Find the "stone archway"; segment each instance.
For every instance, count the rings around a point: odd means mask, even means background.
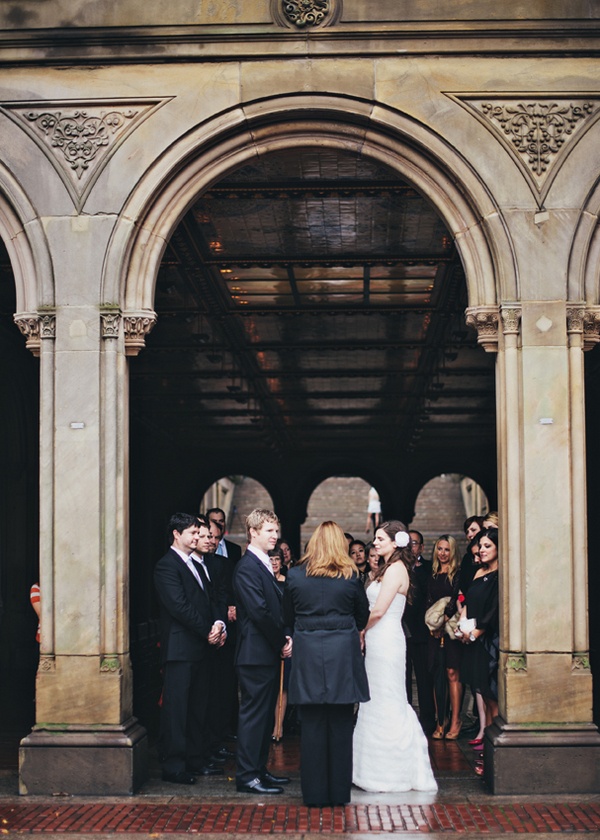
[[[466,162],[436,135],[400,113],[357,100],[326,95],[306,97],[276,97],[266,102],[248,103],[244,107],[222,115],[189,136],[154,164],[129,200],[112,237],[105,265],[102,298],[107,305],[119,301],[125,313],[152,313],[154,290],[158,269],[167,241],[188,206],[208,185],[251,158],[281,148],[318,144],[351,149],[386,163],[409,181],[432,202],[454,237],[466,274],[470,307],[493,306],[499,299],[514,300],[518,298],[518,283],[509,236],[486,187],[480,182]]]

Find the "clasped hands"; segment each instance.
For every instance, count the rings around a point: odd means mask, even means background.
[[[207,637],[209,644],[220,647],[225,643],[227,636],[226,625],[221,621],[215,621]]]

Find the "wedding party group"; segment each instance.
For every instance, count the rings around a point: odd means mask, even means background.
[[[297,563],[289,558],[289,545],[281,546],[278,517],[272,510],[254,509],[246,518],[247,546],[239,559],[224,537],[224,517],[174,514],[169,523],[170,548],[155,568],[155,584],[160,606],[163,685],[159,750],[163,780],[193,785],[198,775],[221,774],[224,759],[232,755],[223,744],[233,705],[236,715],[236,788],[240,792],[265,796],[282,793],[290,778],[272,773],[267,764],[272,741],[281,737],[283,699],[295,707],[300,727],[300,774],[303,803],[316,808],[350,803],[352,784],[368,792],[437,791],[426,734],[458,737],[460,697],[449,692],[447,705],[442,710],[434,693],[435,732],[427,734],[422,715],[420,721],[407,697],[407,640],[412,637],[404,612],[422,601],[413,533],[399,520],[376,522],[368,567],[340,526],[331,520],[317,526]],[[426,630],[435,641],[449,634],[457,646],[472,645],[486,634],[485,623],[478,623],[469,613],[468,601],[462,594],[429,603],[428,618],[435,612],[435,628]],[[497,549],[497,529],[479,529],[489,544]],[[428,578],[449,574],[447,565],[428,572]],[[458,566],[451,584],[459,586]],[[232,702],[223,704],[224,691]]]

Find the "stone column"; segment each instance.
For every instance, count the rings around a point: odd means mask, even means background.
[[[40,577],[42,598],[41,653],[36,686],[36,725],[20,746],[20,793],[25,794],[131,794],[142,783],[147,772],[147,733],[132,716],[132,678],[129,651],[129,604],[127,554],[127,372],[122,314],[114,307],[100,313],[97,307],[84,305],[56,308],[56,336],[41,334],[41,477]]]
[[[563,301],[522,301],[519,305],[507,303],[500,306],[497,373],[498,458],[500,513],[500,620],[499,715],[486,732],[484,751],[485,779],[495,794],[531,793],[596,792],[599,785],[600,737],[592,721],[592,683],[588,656],[584,398],[583,361],[585,314],[581,306],[570,307]],[[476,326],[476,310],[469,310],[468,321]],[[495,349],[488,336],[487,349]]]

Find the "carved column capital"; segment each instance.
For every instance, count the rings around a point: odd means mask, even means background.
[[[56,332],[56,317],[54,312],[44,312],[40,313],[18,313],[14,315],[14,321],[23,335],[26,339],[26,347],[32,352],[34,356],[39,357],[41,344],[41,339],[54,339]]]
[[[150,333],[156,323],[157,317],[156,313],[151,310],[146,310],[141,312],[132,312],[124,313],[123,320],[125,339],[125,347],[126,355],[131,356],[137,356],[141,350],[145,347],[145,336]]]
[[[583,325],[583,347],[584,351],[592,349],[600,342],[600,306],[586,306]]]
[[[501,306],[501,314],[503,325],[503,335],[518,335],[520,327],[521,317],[521,310],[520,306],[513,304],[505,304]]]
[[[119,337],[119,330],[122,316],[120,309],[111,308],[111,309],[108,308],[100,312],[101,328],[101,335],[103,339],[115,339]]]
[[[497,306],[479,306],[466,308],[466,324],[476,330],[478,335],[478,343],[483,347],[486,352],[496,352],[498,348],[498,335],[499,315]]]

